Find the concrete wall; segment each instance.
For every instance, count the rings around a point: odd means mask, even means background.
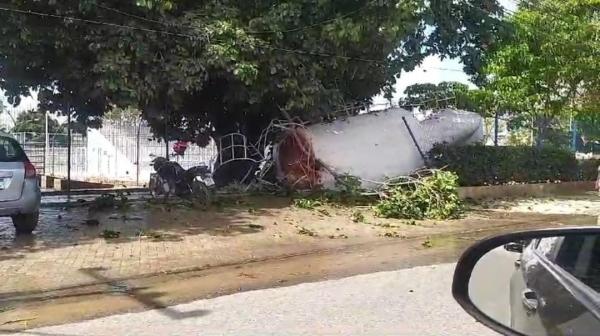
[[[482,117],[474,113],[449,110],[444,110],[433,117],[420,122],[414,117],[413,113],[402,109],[390,109],[382,111],[350,117],[344,120],[337,120],[332,123],[325,123],[309,126],[308,131],[317,158],[338,173],[345,173],[360,177],[364,180],[383,181],[390,177],[405,175],[423,167],[424,163],[403,121],[404,116],[425,155],[435,143],[444,142],[461,144],[481,141],[483,137]],[[373,187],[374,183],[364,183],[364,187]],[[332,187],[326,183],[323,187]]]
[[[564,194],[569,194],[595,190],[595,181],[581,181],[579,182],[547,183],[535,184],[500,185],[496,186],[464,187],[459,188],[459,195],[462,199],[466,199],[470,198],[475,200],[509,198],[536,197],[540,197]]]
[[[124,153],[121,146],[115,146],[115,143],[101,133],[95,130],[88,131],[87,168],[85,176],[80,179],[85,180],[135,182],[137,178],[138,168],[136,162],[135,156],[131,157]],[[146,142],[142,142],[140,149],[140,158],[139,177],[140,185],[148,183],[150,175],[154,170],[151,164],[151,160],[158,156],[166,157],[166,152],[164,143],[158,143],[148,146]],[[200,164],[212,164],[212,157],[216,150],[213,143],[212,145],[206,148],[201,148],[195,145],[189,147],[184,157],[179,156],[175,157],[171,156],[170,159],[179,163],[183,168],[187,169]],[[135,151],[135,143],[131,147]],[[168,148],[172,148],[172,141]]]

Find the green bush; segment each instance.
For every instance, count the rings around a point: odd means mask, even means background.
[[[578,163],[573,154],[567,150],[548,147],[540,149],[521,146],[501,146],[497,147],[480,145],[466,146],[453,146],[445,144],[437,144],[429,153],[430,166],[437,168],[444,168],[457,174],[459,179],[458,181],[461,186],[476,186],[506,184],[514,182],[519,183],[535,183],[553,181],[578,181],[580,176]]]
[[[458,217],[462,210],[461,202],[457,192],[458,184],[458,177],[455,173],[444,171],[434,171],[433,175],[421,179],[414,184],[402,185],[392,188],[388,193],[387,197],[381,200],[375,207],[376,215],[387,218],[408,219],[436,219],[440,220]]]

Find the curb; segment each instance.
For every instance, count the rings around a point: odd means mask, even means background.
[[[58,191],[41,191],[42,196],[56,196],[79,195],[99,195],[108,193],[123,192],[137,193],[146,192],[150,191],[146,188],[135,187],[135,188],[106,189],[88,189],[72,190],[70,193],[62,190]]]

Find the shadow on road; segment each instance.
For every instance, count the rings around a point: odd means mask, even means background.
[[[91,277],[92,277],[100,282],[105,283],[112,288],[114,293],[121,293],[137,301],[149,309],[157,309],[157,312],[173,320],[180,320],[208,315],[211,312],[208,310],[198,310],[182,312],[176,310],[159,300],[163,297],[163,293],[157,292],[146,292],[146,288],[129,288],[126,282],[114,280],[101,274],[101,272],[107,270],[103,268],[87,268],[80,271]]]

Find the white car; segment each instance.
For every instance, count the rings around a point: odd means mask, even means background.
[[[30,234],[36,228],[38,221],[41,198],[41,192],[39,187],[36,169],[30,161],[20,145],[12,136],[6,133],[0,132],[0,217],[11,217],[17,234]]]

